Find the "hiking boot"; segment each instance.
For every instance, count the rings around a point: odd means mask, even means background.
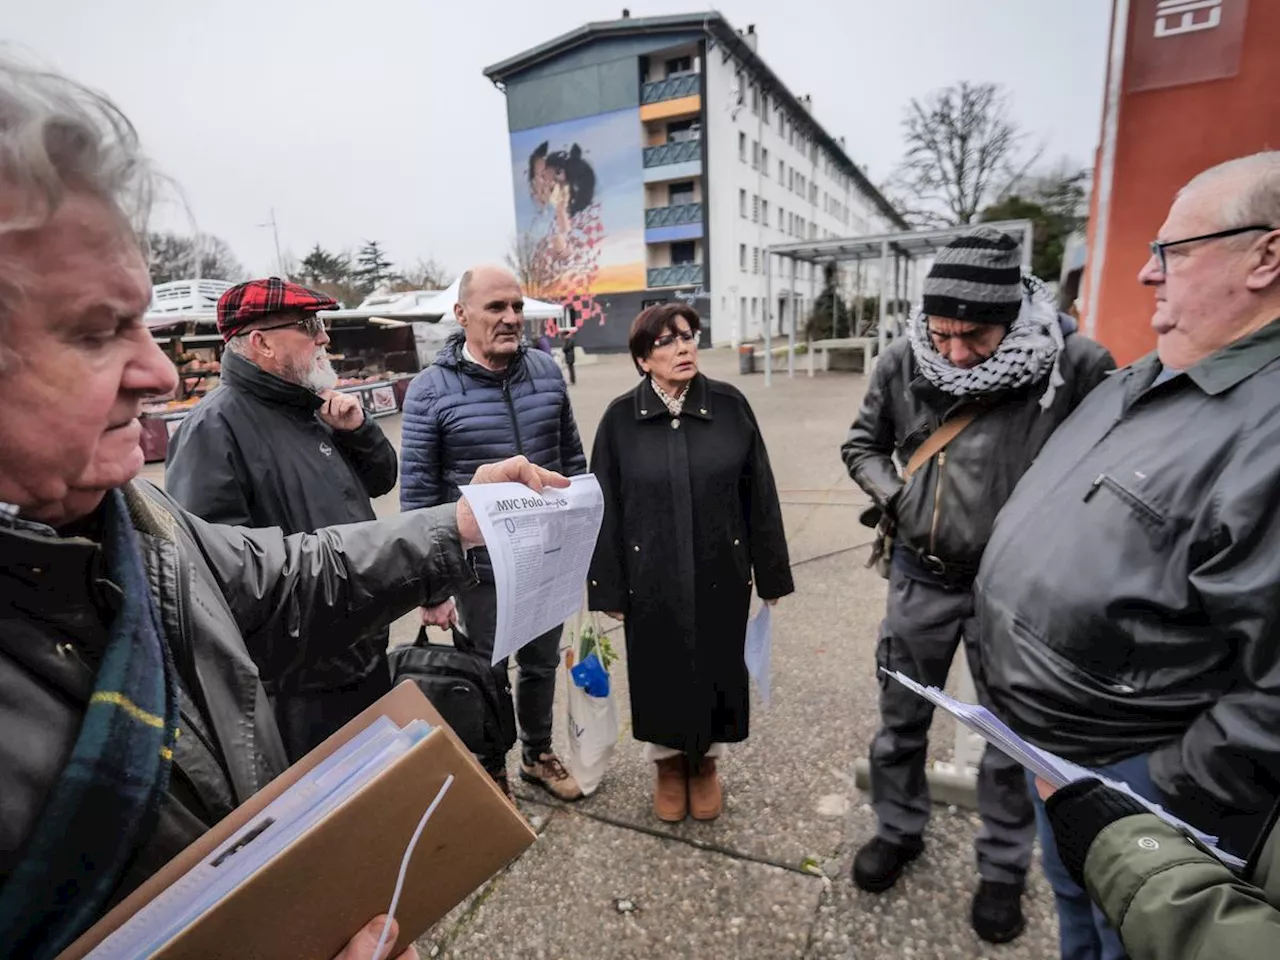
[[[689,813],[695,820],[704,821],[714,820],[721,814],[723,801],[722,790],[717,772],[715,759],[704,757],[690,775],[688,788],[689,804]]]
[[[904,845],[898,845],[877,836],[862,846],[855,856],[852,874],[855,884],[863,890],[873,893],[882,893],[893,887],[908,864],[917,858],[923,850],[923,842],[918,840]]]
[[[999,882],[982,879],[974,896],[972,904],[971,921],[974,930],[982,940],[995,944],[1003,944],[1015,939],[1024,931],[1025,923],[1021,902],[1025,884]]]
[[[654,813],[663,822],[675,823],[683,821],[688,811],[688,782],[686,757],[682,754],[678,754],[655,762],[656,776],[654,798]]]
[[[577,782],[553,752],[543,752],[536,763],[530,764],[522,760],[520,768],[520,778],[524,781],[542,788],[561,801],[571,802],[583,798],[583,792]]]

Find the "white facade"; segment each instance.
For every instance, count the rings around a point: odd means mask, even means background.
[[[769,317],[776,333],[784,332],[789,321],[782,309],[792,293],[801,299],[797,324],[802,324],[812,301],[822,288],[821,267],[799,263],[793,292],[790,262],[763,253],[769,246],[790,242],[888,232],[895,228],[837,159],[804,131],[812,121],[806,113],[797,117],[796,107],[763,92],[747,66],[712,49],[704,66],[708,207],[708,231],[714,344],[726,344],[759,338]],[[772,304],[765,302],[769,296],[767,270],[772,270]]]

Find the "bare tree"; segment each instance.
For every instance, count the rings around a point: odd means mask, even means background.
[[[157,284],[200,277],[238,282],[246,277],[245,270],[224,240],[212,235],[185,236],[168,232],[152,232],[148,238],[150,275],[153,284]]]
[[[538,299],[552,298],[556,279],[548,261],[541,251],[539,238],[530,231],[513,237],[508,251],[504,258],[506,265],[512,270],[526,295]]]
[[[392,280],[391,291],[396,292],[416,290],[442,290],[448,287],[452,279],[451,272],[432,257],[420,258],[411,265],[399,271]]]
[[[967,224],[973,222],[982,209],[1015,189],[1028,168],[1038,160],[1040,150],[1026,160],[1022,158],[1025,135],[1010,117],[1010,98],[998,85],[962,83],[933,92],[923,100],[912,99],[903,119],[906,152],[888,186],[905,218],[921,227]]]

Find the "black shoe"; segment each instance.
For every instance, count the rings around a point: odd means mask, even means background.
[[[971,921],[974,930],[982,940],[995,944],[1003,944],[1016,939],[1026,927],[1021,902],[1025,886],[1021,883],[1004,883],[982,879],[972,901]]]
[[[897,881],[907,865],[918,857],[923,850],[923,842],[918,840],[905,845],[898,845],[876,836],[860,848],[855,857],[852,874],[853,880],[858,887],[868,892],[879,893],[889,890]]]
[[[507,773],[504,769],[503,771],[488,771],[490,776],[508,801],[514,804],[515,798],[508,779]]]

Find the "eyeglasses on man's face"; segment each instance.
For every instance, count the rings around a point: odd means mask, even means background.
[[[1151,241],[1150,246],[1151,253],[1156,258],[1161,274],[1167,273],[1167,264],[1166,249],[1198,242],[1222,239],[1250,232],[1269,232],[1278,228],[1265,225],[1252,225],[1228,229],[1192,237],[1169,241]]]
[[[654,344],[655,349],[662,349],[672,345],[678,340],[696,346],[696,334],[690,330],[683,330],[673,333],[669,333],[655,339]]]
[[[324,321],[316,315],[309,315],[304,318],[270,326],[256,328],[239,332],[235,336],[247,336],[254,332],[265,332],[293,327],[299,327],[308,336],[313,339],[317,337],[324,331],[326,326]]]

